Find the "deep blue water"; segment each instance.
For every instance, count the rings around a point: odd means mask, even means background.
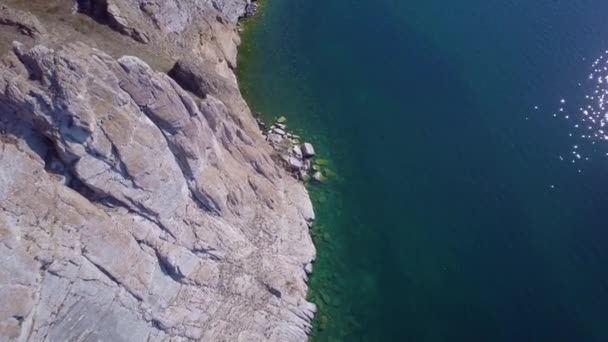
[[[608,341],[608,156],[608,140],[592,145],[573,128],[593,86],[586,81],[592,62],[608,49],[608,2],[604,0],[478,0],[444,1],[378,0],[329,0],[322,2],[298,0],[264,0],[262,14],[248,26],[240,53],[239,80],[247,101],[268,119],[285,114],[291,127],[313,141],[336,175],[325,186],[310,185],[319,219],[313,232],[319,254],[311,284],[311,299],[319,305],[313,341]],[[571,164],[573,144],[584,150],[583,158]]]

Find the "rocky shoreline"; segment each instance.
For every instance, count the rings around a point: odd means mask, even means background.
[[[297,179],[307,183],[311,179],[321,183],[326,181],[326,177],[321,170],[321,164],[315,161],[316,152],[312,144],[308,142],[303,142],[300,136],[295,134],[290,133],[287,129],[287,119],[283,116],[279,117],[274,123],[268,127],[260,118],[259,112],[256,120],[262,132],[265,136],[267,140],[277,153],[279,157],[277,162],[285,167],[285,169]]]
[[[250,0],[252,1],[248,2],[245,8],[245,12],[241,18],[242,20],[244,19],[248,19],[254,17],[258,10],[259,5],[257,1],[258,0]]]
[[[240,92],[234,73],[239,36],[238,20],[254,15],[258,4],[249,0],[219,0],[210,4],[194,0],[5,0],[0,10],[0,341],[81,340],[126,341],[306,341],[316,307],[306,300],[308,279],[316,254],[309,229],[315,217],[310,199],[301,179],[316,175],[314,148],[286,130],[284,119],[262,132]]]

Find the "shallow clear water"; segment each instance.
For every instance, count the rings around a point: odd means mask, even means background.
[[[335,175],[326,186],[310,186],[319,220],[313,231],[318,253],[309,296],[319,305],[313,341],[608,341],[608,141],[583,139],[575,123],[584,124],[581,111],[598,85],[586,82],[594,61],[608,49],[608,2],[597,0],[462,0],[457,2],[394,0],[329,0],[322,3],[298,0],[264,0],[262,14],[248,26],[240,52],[239,79],[246,100],[267,119],[285,115],[291,128],[312,141]],[[573,149],[584,149],[583,158],[572,157]]]

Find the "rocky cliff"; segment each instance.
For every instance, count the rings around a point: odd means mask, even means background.
[[[306,301],[306,278],[316,253],[307,230],[314,217],[306,189],[274,162],[273,156],[240,94],[234,74],[238,42],[237,20],[247,12],[248,0],[6,0],[0,3],[0,230],[0,341],[305,341],[315,307]]]

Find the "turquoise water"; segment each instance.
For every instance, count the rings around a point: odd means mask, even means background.
[[[268,120],[285,114],[291,127],[312,141],[335,174],[326,185],[310,187],[318,217],[313,233],[319,251],[309,297],[319,305],[312,341],[608,341],[608,141],[583,139],[575,124],[586,126],[579,108],[587,106],[595,86],[587,81],[593,63],[608,47],[608,2],[597,0],[463,0],[459,1],[333,0],[318,2],[295,0],[264,0],[262,14],[248,26],[240,52],[239,79],[246,100]],[[571,152],[583,151],[581,160]]]

